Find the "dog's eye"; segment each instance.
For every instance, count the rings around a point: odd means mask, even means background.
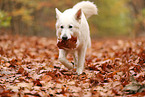
[[[74,26],[70,25],[69,24],[69,28],[72,28]]]
[[[63,29],[65,27],[61,26],[59,27]]]

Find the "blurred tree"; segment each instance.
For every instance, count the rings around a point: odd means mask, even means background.
[[[9,27],[10,26],[11,16],[8,16],[8,13],[5,12],[0,10],[0,28],[3,27]]]
[[[133,29],[134,35],[134,37],[142,36],[144,34],[145,36],[145,0],[129,0],[129,3],[131,7],[130,8],[132,9],[130,9],[132,16],[132,21],[133,27],[134,31]]]
[[[97,36],[114,36],[127,35],[130,29],[129,30],[130,26],[130,20],[128,16],[129,16],[129,12],[125,4],[125,0],[98,0],[94,2],[97,4],[98,8],[98,16],[94,18],[91,19],[92,25],[93,26],[96,26],[94,27],[93,27],[92,31],[93,37],[94,35]]]

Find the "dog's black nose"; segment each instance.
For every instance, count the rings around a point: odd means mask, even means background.
[[[63,36],[62,38],[63,40],[67,40],[69,38],[67,36]]]

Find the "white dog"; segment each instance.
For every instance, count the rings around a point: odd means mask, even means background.
[[[59,49],[59,60],[63,65],[69,69],[71,69],[73,68],[73,64],[69,62],[66,58],[67,55],[70,51],[73,55],[74,59],[74,63],[76,67],[78,75],[82,74],[84,67],[85,60],[85,56],[87,48],[91,47],[91,42],[90,35],[89,26],[87,22],[87,18],[88,18],[93,15],[97,14],[97,9],[96,5],[89,1],[84,1],[77,3],[73,8],[65,10],[62,14],[56,7],[56,19],[57,17],[56,27],[57,39],[68,40],[66,39],[71,39],[72,36],[77,37],[77,40],[76,45],[77,45],[75,49]]]

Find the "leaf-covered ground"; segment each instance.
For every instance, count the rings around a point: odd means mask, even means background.
[[[125,95],[134,96],[141,96],[145,95],[145,39],[141,38],[132,40],[123,39],[117,40],[118,39],[95,40],[92,41],[92,49],[89,49],[86,56],[85,69],[82,75],[78,76],[74,70],[69,70],[62,65],[58,60],[58,49],[56,45],[56,39],[53,39],[41,37],[31,37],[13,36],[9,36],[0,36],[0,93],[1,97],[61,97],[65,96],[70,97],[87,97],[110,96],[127,96]],[[73,61],[72,55],[68,55],[68,60]]]

